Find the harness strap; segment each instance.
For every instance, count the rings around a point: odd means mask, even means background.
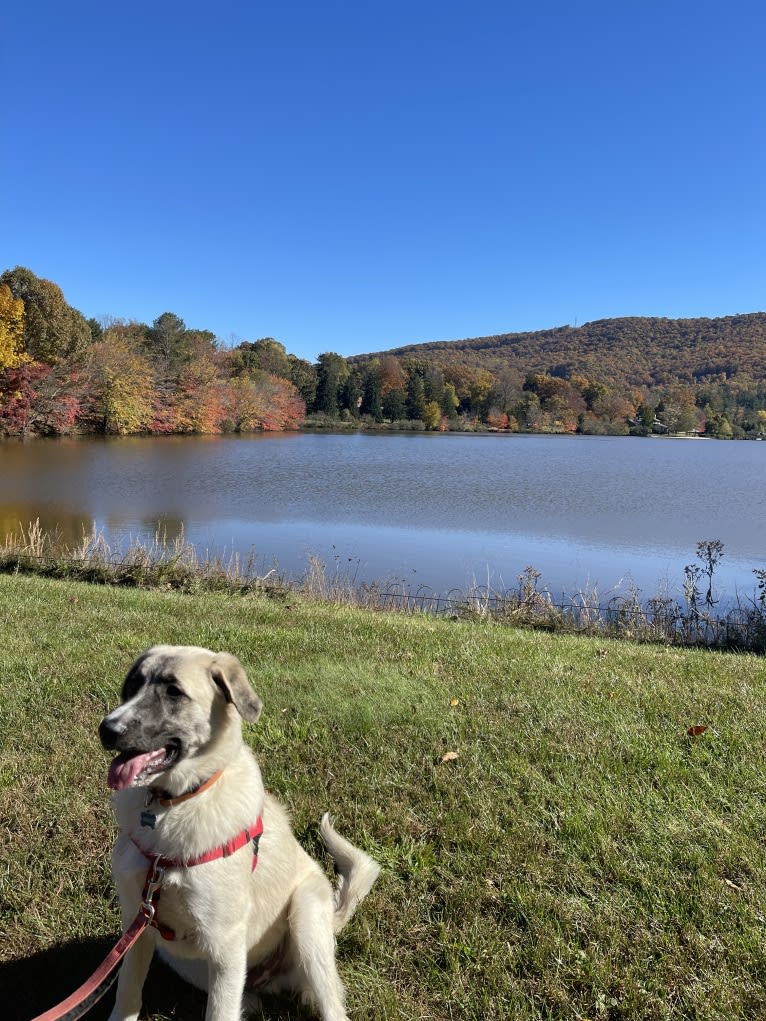
[[[190,859],[174,858],[158,855],[146,850],[131,835],[131,840],[147,860],[155,862],[162,868],[185,868],[192,867],[230,856],[252,841],[254,854],[252,869],[256,867],[259,839],[263,832],[263,823],[260,816],[255,822],[230,839],[226,843]]]

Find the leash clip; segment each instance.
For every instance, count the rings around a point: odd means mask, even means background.
[[[149,924],[153,922],[155,916],[156,910],[154,902],[157,896],[159,890],[164,880],[165,869],[159,865],[158,860],[154,859],[152,865],[151,871],[147,879],[142,901],[140,909]]]

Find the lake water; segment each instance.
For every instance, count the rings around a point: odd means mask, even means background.
[[[329,571],[361,580],[398,580],[415,589],[422,585],[441,593],[477,584],[499,589],[515,588],[527,564],[542,572],[542,583],[557,595],[596,586],[604,598],[635,584],[646,598],[660,590],[680,597],[684,565],[694,561],[697,541],[720,538],[726,551],[716,575],[720,595],[754,595],[753,568],[766,568],[766,443],[602,437],[405,434],[327,434],[295,433],[240,436],[44,440],[0,443],[0,534],[37,519],[75,541],[95,524],[114,545],[152,537],[159,526],[172,538],[181,530],[203,555],[253,554],[264,571],[276,560],[283,572],[297,577],[306,571],[309,553],[320,556]]]

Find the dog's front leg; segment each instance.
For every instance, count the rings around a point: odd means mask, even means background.
[[[242,1014],[242,1002],[247,970],[245,930],[239,928],[227,933],[227,938],[223,944],[215,947],[215,956],[208,959],[208,1000],[205,1021],[240,1021]]]
[[[141,1008],[143,987],[152,958],[154,947],[153,933],[145,931],[136,943],[127,954],[123,962],[118,980],[116,1000],[114,1008],[108,1021],[137,1021]]]

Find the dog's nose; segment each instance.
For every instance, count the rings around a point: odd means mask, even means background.
[[[101,722],[99,726],[99,736],[102,744],[105,749],[110,750],[114,749],[118,739],[124,731],[123,727],[113,721],[110,716],[106,716]]]

